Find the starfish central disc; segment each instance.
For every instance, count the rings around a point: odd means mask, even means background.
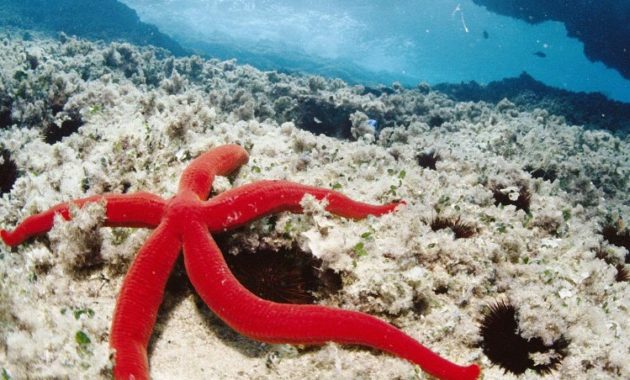
[[[198,196],[194,193],[189,191],[185,192],[182,191],[170,199],[166,204],[163,219],[166,220],[178,220],[197,221],[201,222],[204,218],[204,211],[202,207],[204,202],[200,200]],[[183,225],[175,226],[178,230],[185,227],[186,223],[181,224]]]

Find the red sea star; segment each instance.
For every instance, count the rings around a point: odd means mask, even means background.
[[[300,201],[306,193],[327,201],[326,210],[340,216],[357,219],[390,212],[400,204],[372,205],[354,201],[338,192],[284,181],[259,181],[227,191],[207,200],[215,175],[227,175],[248,161],[248,152],[236,145],[226,145],[211,150],[192,161],[181,176],[178,193],[169,200],[147,193],[99,195],[57,205],[42,213],[28,217],[12,231],[0,230],[0,235],[6,244],[14,247],[33,235],[46,232],[52,228],[55,213],[70,219],[70,204],[81,206],[89,202],[106,201],[106,226],[150,227],[155,229],[138,253],[124,279],[117,301],[111,329],[110,345],[115,351],[115,379],[147,379],[149,371],[146,350],[163,296],[165,284],[182,247],[185,267],[193,286],[212,311],[238,332],[253,339],[270,343],[321,344],[329,341],[373,347],[401,357],[419,365],[423,370],[441,379],[476,379],[481,371],[477,365],[459,366],[442,358],[393,326],[368,314],[315,305],[298,305],[280,304],[260,299],[241,285],[232,274],[210,233],[235,228],[268,214],[282,211],[301,212]]]

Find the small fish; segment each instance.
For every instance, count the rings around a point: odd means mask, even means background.
[[[484,29],[482,34],[484,39],[488,39],[489,37],[489,35],[487,31],[485,30]]]
[[[317,124],[321,124],[323,122],[316,117],[313,117],[313,121]]]
[[[541,58],[545,58],[547,56],[544,52],[540,51],[537,51],[533,53],[535,55]]]
[[[373,119],[368,119],[367,122],[367,124],[376,130],[378,128],[378,124],[377,120]]]

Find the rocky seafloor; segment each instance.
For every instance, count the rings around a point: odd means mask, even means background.
[[[590,378],[630,378],[630,285],[628,281],[630,233],[624,223],[629,218],[630,137],[572,124],[542,108],[524,111],[512,103],[457,102],[423,84],[414,89],[350,86],[339,80],[261,71],[229,61],[205,60],[197,57],[175,58],[161,50],[118,43],[102,44],[61,36],[54,38],[12,31],[0,34],[0,190],[0,228],[12,228],[22,219],[60,202],[106,192],[149,191],[166,197],[175,192],[181,171],[191,159],[217,145],[236,142],[250,151],[250,161],[233,176],[216,178],[214,193],[260,179],[282,179],[339,190],[354,199],[377,204],[404,198],[407,205],[388,215],[356,221],[329,215],[319,203],[306,199],[304,215],[284,214],[268,217],[220,238],[226,256],[259,255],[308,257],[281,261],[276,267],[318,268],[308,281],[314,290],[300,299],[369,313],[389,321],[443,356],[458,363],[480,363],[485,379]],[[71,222],[57,221],[51,232],[12,249],[0,244],[0,364],[3,378],[109,378],[112,372],[108,336],[117,290],[130,263],[149,230],[103,227],[103,205],[84,207]],[[223,379],[423,379],[420,369],[398,358],[375,351],[332,344],[314,348],[262,344],[240,336],[221,323],[194,293],[180,264],[169,282],[149,351],[152,378]]]

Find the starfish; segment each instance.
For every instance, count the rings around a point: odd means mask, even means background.
[[[32,236],[49,231],[53,226],[55,215],[59,214],[66,220],[70,220],[72,209],[93,202],[105,202],[105,226],[125,226],[154,228],[153,232],[138,252],[124,279],[117,299],[111,327],[110,344],[115,353],[114,378],[119,379],[149,379],[147,347],[164,293],[165,285],[179,253],[183,250],[185,269],[194,288],[211,310],[233,329],[250,338],[268,343],[321,344],[331,341],[372,347],[400,357],[418,365],[428,373],[442,379],[476,379],[480,373],[478,365],[460,366],[439,356],[389,323],[364,313],[317,305],[301,305],[281,304],[259,298],[239,283],[230,271],[211,233],[233,229],[269,214],[284,211],[302,213],[301,200],[307,193],[326,202],[325,210],[340,216],[357,219],[389,213],[404,201],[378,206],[355,201],[336,191],[279,180],[258,181],[235,188],[208,199],[215,175],[228,175],[248,161],[248,153],[238,145],[225,145],[213,149],[194,159],[183,172],[176,195],[167,200],[151,193],[103,194],[59,204],[44,212],[28,217],[12,231],[0,230],[0,236],[7,245],[16,246]]]

